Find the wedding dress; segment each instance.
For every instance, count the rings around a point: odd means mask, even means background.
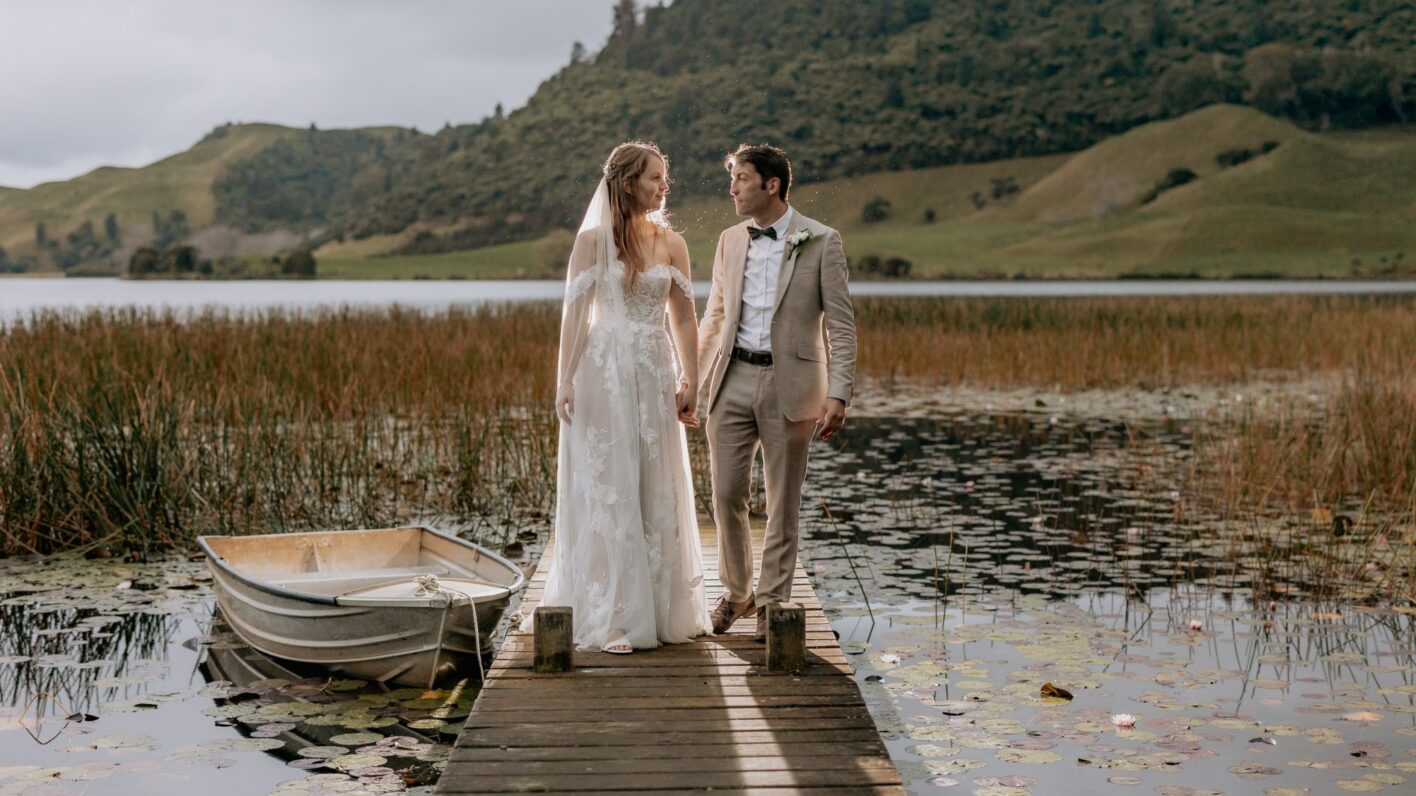
[[[625,268],[614,248],[607,189],[602,181],[583,223],[568,267],[557,384],[570,383],[574,401],[571,422],[560,424],[553,553],[542,605],[571,606],[575,645],[584,650],[627,644],[637,649],[687,641],[706,632],[708,622],[697,521],[684,427],[678,419],[675,391],[680,369],[665,319],[668,301],[687,301],[692,312],[692,284],[670,264],[655,264],[639,274],[631,291],[625,291]]]

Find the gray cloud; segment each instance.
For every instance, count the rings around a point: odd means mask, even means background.
[[[42,181],[70,178],[101,165],[139,166],[188,147],[212,127],[227,121],[264,121],[296,126],[345,127],[392,124],[435,130],[444,124],[479,120],[501,102],[509,110],[522,104],[541,82],[566,63],[573,40],[596,50],[610,32],[611,0],[253,0],[221,3],[174,0],[59,0],[43,3],[26,0],[0,0],[0,28],[7,38],[0,57],[0,185],[25,188]]]

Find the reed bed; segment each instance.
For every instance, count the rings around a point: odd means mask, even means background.
[[[144,551],[155,546],[186,546],[197,534],[378,525],[419,517],[472,517],[507,529],[514,518],[543,513],[552,496],[555,426],[549,400],[554,367],[547,343],[559,322],[556,310],[546,304],[428,315],[404,310],[239,314],[208,312],[190,317],[139,311],[40,314],[0,332],[0,533],[5,553],[63,549]]]
[[[537,302],[429,314],[403,309],[191,314],[137,310],[43,313],[0,329],[0,551],[7,554],[61,550],[144,552],[155,547],[187,547],[195,535],[387,524],[440,517],[508,538],[520,523],[545,524],[554,492],[556,424],[551,405],[559,306]],[[985,387],[1134,388],[1330,374],[1347,375],[1349,388],[1319,417],[1252,415],[1197,448],[1207,457],[1203,472],[1229,486],[1222,499],[1238,507],[1318,493],[1320,502],[1380,495],[1395,505],[1412,491],[1413,386],[1396,375],[1415,373],[1416,298],[1255,297],[1175,299],[868,299],[857,302],[862,377]],[[694,433],[694,458],[702,464],[701,434]]]
[[[859,327],[858,361],[861,373],[885,380],[922,378],[944,383],[1006,388],[1035,386],[1069,390],[1097,388],[1140,388],[1240,382],[1275,376],[1287,378],[1318,372],[1342,372],[1370,363],[1376,370],[1416,362],[1416,296],[1300,296],[1017,299],[869,299],[856,302]]]

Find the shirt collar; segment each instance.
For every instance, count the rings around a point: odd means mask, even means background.
[[[768,226],[775,230],[777,234],[777,240],[784,240],[792,218],[794,211],[792,207],[788,205],[787,209],[779,219]]]

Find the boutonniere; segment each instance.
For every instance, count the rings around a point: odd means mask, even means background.
[[[814,239],[814,235],[809,230],[801,229],[790,235],[787,241],[789,247],[789,257],[795,257],[801,249],[805,247],[810,241]]]

